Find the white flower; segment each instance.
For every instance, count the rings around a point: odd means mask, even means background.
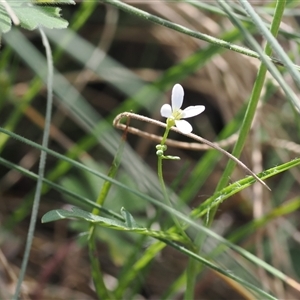
[[[201,105],[194,106],[190,106],[181,111],[181,107],[183,102],[184,92],[183,87],[179,84],[175,84],[172,90],[171,101],[172,106],[168,104],[165,104],[162,106],[160,111],[162,116],[168,118],[166,123],[174,124],[174,122],[176,126],[183,134],[191,133],[193,129],[189,122],[180,119],[190,118],[197,115],[201,113],[205,110],[205,106]]]

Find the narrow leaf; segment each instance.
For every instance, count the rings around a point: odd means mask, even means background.
[[[164,239],[173,240],[179,242],[185,243],[187,242],[186,238],[179,234],[171,232],[172,233],[166,232],[149,230],[148,228],[138,226],[130,213],[124,209],[121,210],[122,215],[125,217],[125,223],[112,219],[106,218],[92,214],[77,207],[73,207],[71,212],[67,210],[61,209],[53,210],[46,213],[42,218],[42,223],[45,223],[60,220],[73,218],[78,219],[84,220],[88,222],[103,226],[103,227],[110,228],[117,230],[133,232],[153,237],[159,239]]]

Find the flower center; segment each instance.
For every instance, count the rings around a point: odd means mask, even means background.
[[[182,113],[184,112],[180,109],[173,111],[172,116],[175,120],[180,120],[182,117]]]

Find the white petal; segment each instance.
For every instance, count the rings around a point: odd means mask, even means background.
[[[175,84],[172,90],[171,100],[172,106],[172,111],[177,110],[181,108],[183,102],[184,92],[183,87],[179,84]]]
[[[183,110],[182,114],[182,118],[189,118],[200,114],[205,110],[205,106],[201,105],[196,105],[198,106],[190,106]]]
[[[192,127],[189,122],[188,122],[184,120],[175,120],[176,127],[183,133],[185,134],[190,133],[191,133],[193,128]]]
[[[170,117],[172,113],[172,109],[170,105],[169,104],[165,104],[161,107],[160,113],[162,114],[160,115],[167,118]]]

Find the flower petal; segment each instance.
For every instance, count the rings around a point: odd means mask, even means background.
[[[176,127],[183,133],[186,134],[191,133],[193,128],[192,127],[189,122],[188,122],[184,120],[175,120]]]
[[[173,111],[177,110],[181,108],[183,102],[184,92],[183,87],[179,84],[175,84],[172,90],[171,101],[172,105],[172,109]]]
[[[190,106],[184,109],[182,113],[182,118],[189,118],[200,114],[205,110],[205,106],[201,105],[196,105],[198,106]]]
[[[160,115],[167,118],[170,117],[172,113],[172,109],[170,105],[169,104],[165,104],[161,107],[160,113],[162,114]]]

